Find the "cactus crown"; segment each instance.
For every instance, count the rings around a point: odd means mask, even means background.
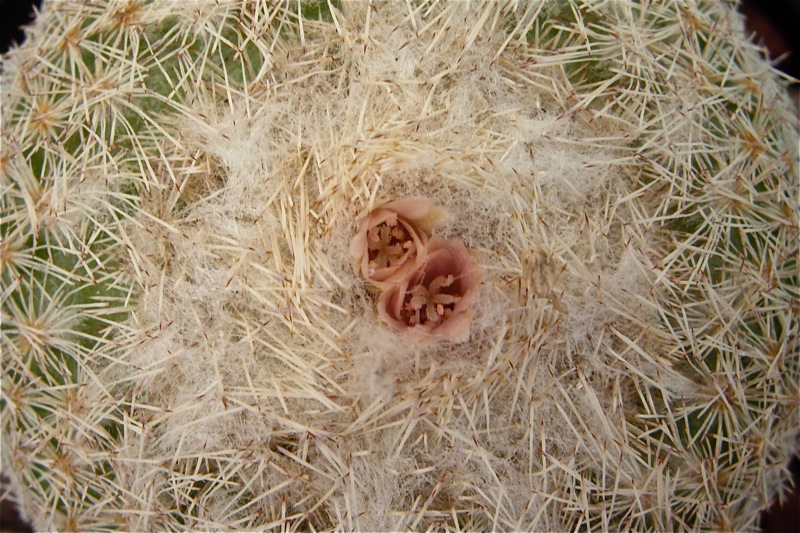
[[[773,71],[744,38],[736,15],[719,2],[372,2],[63,0],[46,4],[25,44],[3,58],[2,191],[2,463],[21,505],[37,529],[428,529],[507,530],[748,528],[780,485],[798,421],[798,220],[797,123]],[[349,247],[361,218],[385,198],[426,197],[451,213],[437,232],[478,251],[484,275],[465,342],[410,343],[379,319],[375,293],[353,269]]]

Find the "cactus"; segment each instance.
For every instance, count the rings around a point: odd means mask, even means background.
[[[745,37],[737,14],[719,1],[377,2],[64,0],[45,3],[24,44],[3,57],[2,102],[2,465],[23,513],[37,529],[137,530],[168,529],[739,530],[756,528],[758,514],[781,489],[799,421],[797,120],[780,79]],[[376,291],[353,269],[349,247],[359,224],[377,205],[405,197],[425,197],[448,211],[437,236],[461,241],[474,252],[484,276],[475,296],[467,340],[414,343],[379,319]]]

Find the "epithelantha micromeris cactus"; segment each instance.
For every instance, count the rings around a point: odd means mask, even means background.
[[[781,486],[799,422],[797,121],[778,77],[744,36],[739,17],[722,2],[518,2],[74,1],[46,2],[25,43],[4,57],[2,87],[2,463],[23,512],[38,529],[316,529],[387,530],[749,529]],[[407,198],[426,199],[443,215],[418,231],[414,216],[381,219],[365,247],[367,274],[353,266],[358,231],[381,207]],[[459,334],[417,340],[419,328],[449,320],[458,304]],[[378,291],[365,275],[391,265],[396,282]]]

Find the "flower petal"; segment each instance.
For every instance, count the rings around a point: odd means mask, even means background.
[[[477,288],[483,279],[483,275],[474,258],[459,239],[432,238],[428,244],[425,262],[399,284],[386,290],[379,299],[379,315],[388,325],[415,340],[430,342],[438,340],[447,340],[460,343],[467,339]]]
[[[381,290],[395,285],[412,271],[421,266],[425,258],[429,231],[439,225],[444,220],[446,212],[428,199],[419,197],[411,197],[386,203],[376,208],[360,221],[356,234],[350,244],[350,254],[354,261],[354,269],[373,285]]]

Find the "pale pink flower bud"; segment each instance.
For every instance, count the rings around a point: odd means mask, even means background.
[[[468,338],[470,324],[477,288],[484,277],[480,269],[460,239],[432,238],[428,245],[427,254],[423,265],[399,283],[381,294],[378,304],[378,312],[382,319],[395,330],[404,332],[414,339],[426,341],[445,340],[461,343]]]
[[[414,269],[420,266],[425,258],[428,232],[441,224],[445,215],[445,211],[426,198],[412,197],[389,202],[373,210],[359,224],[357,233],[351,242],[350,253],[354,260],[354,266],[364,278],[380,289],[386,289],[397,284]]]

